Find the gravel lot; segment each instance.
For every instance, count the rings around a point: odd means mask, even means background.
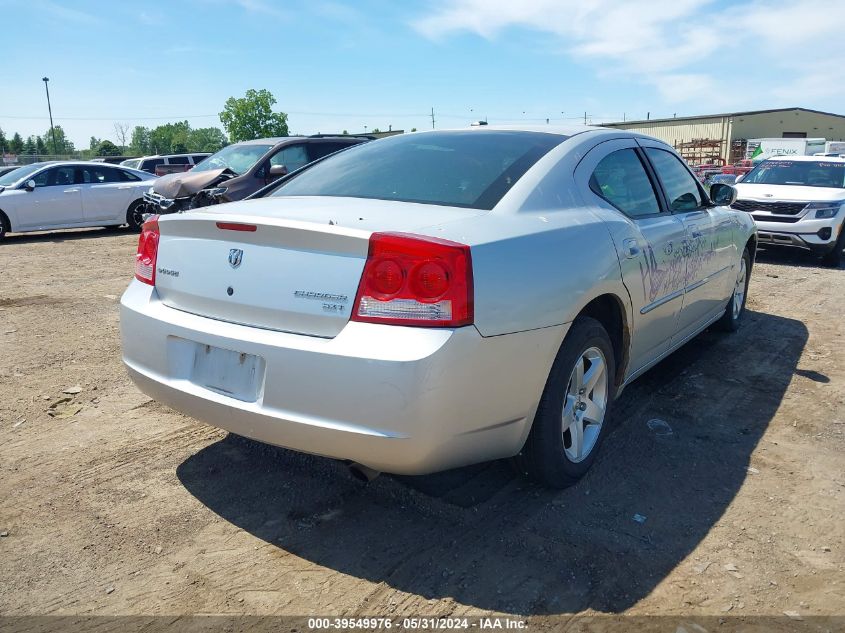
[[[422,478],[382,477],[365,486],[334,462],[257,444],[211,428],[151,401],[132,386],[119,359],[118,300],[131,275],[136,235],[99,230],[7,238],[0,254],[0,615],[117,614],[461,615],[492,612],[536,616],[603,613],[734,616],[799,616],[845,615],[845,388],[842,316],[845,312],[845,273],[820,267],[801,253],[761,252],[751,280],[748,320],[736,335],[706,332],[631,386],[617,403],[613,430],[595,467],[577,486],[561,492],[544,491],[514,476],[507,463],[495,463]]]

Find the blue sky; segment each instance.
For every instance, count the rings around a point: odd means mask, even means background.
[[[54,119],[79,147],[87,147],[90,135],[115,140],[114,122],[149,126],[187,118],[193,126],[221,125],[217,116],[228,96],[241,96],[248,88],[267,88],[278,98],[277,109],[288,112],[291,132],[309,133],[380,128],[431,128],[430,109],[434,107],[438,127],[456,127],[487,116],[491,123],[582,121],[586,110],[590,122],[692,114],[748,109],[800,106],[845,113],[845,48],[845,2],[834,0],[777,0],[734,2],[717,0],[433,0],[425,2],[298,0],[74,0],[0,0],[3,23],[3,51],[0,55],[0,128],[7,132],[43,133],[49,128],[42,76],[49,76]]]

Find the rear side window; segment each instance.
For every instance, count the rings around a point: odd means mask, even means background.
[[[119,182],[123,180],[120,176],[120,171],[112,168],[104,167],[84,167],[82,170],[82,182],[86,184],[98,184]]]
[[[432,132],[410,135],[399,135],[358,145],[318,163],[281,186],[270,195],[338,196],[390,200],[491,210],[519,179],[544,155],[567,138],[562,135],[534,132],[498,130],[468,130],[456,132]]]
[[[188,156],[179,156],[177,157],[170,157],[168,160],[169,164],[187,165],[190,162]]]
[[[164,164],[164,159],[151,159],[149,160],[143,161],[141,169],[150,173],[155,173],[155,167]]]
[[[685,167],[679,158],[667,151],[653,148],[646,148],[645,152],[651,162],[664,190],[671,211],[691,211],[703,207],[703,200],[696,180]]]
[[[317,160],[335,152],[348,147],[353,144],[347,143],[323,142],[313,143],[308,147],[309,156],[311,161]]]
[[[199,163],[206,158],[208,157],[206,156],[201,156],[195,155],[192,157],[194,165]]]
[[[590,188],[596,193],[628,216],[636,218],[655,214],[661,211],[651,182],[639,157],[633,149],[623,149],[610,154],[599,162],[590,179]]]
[[[114,170],[116,171],[120,181],[127,182],[134,182],[142,180],[139,176],[128,171],[122,170]]]

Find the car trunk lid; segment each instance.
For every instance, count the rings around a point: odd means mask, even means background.
[[[378,201],[338,200],[275,198],[228,204],[183,214],[161,217],[155,286],[160,300],[169,307],[219,320],[268,329],[324,337],[335,337],[349,320],[368,251],[369,238],[374,230],[414,232],[429,224],[466,217],[482,212]],[[424,217],[411,207],[425,206]]]

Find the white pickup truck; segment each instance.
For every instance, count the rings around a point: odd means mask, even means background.
[[[757,224],[759,243],[799,247],[820,255],[824,263],[831,266],[839,266],[842,260],[845,237],[843,226],[845,219],[845,158],[810,156],[775,156],[760,163],[735,185],[739,196],[732,208],[750,213]]]

